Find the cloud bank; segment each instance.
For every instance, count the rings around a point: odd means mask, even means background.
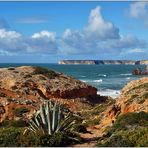
[[[144,24],[144,25],[148,27],[148,2],[144,1],[142,2],[135,2],[131,4],[129,9],[129,13],[132,18],[141,20]]]
[[[67,55],[99,55],[97,56],[108,54],[106,55],[111,55],[124,57],[124,55],[137,53],[142,54],[146,53],[147,42],[139,39],[135,36],[128,35],[126,36],[121,35],[119,28],[109,21],[105,20],[101,13],[101,8],[102,7],[98,6],[91,10],[88,17],[88,21],[84,27],[80,30],[74,30],[67,28],[60,37],[57,37],[55,32],[44,30],[35,33],[28,37],[26,37],[22,34],[16,31],[8,29],[6,24],[4,20],[0,20],[0,55],[4,55],[27,54],[41,54],[58,55],[62,56]],[[146,15],[147,11],[146,9],[147,3],[139,3],[137,2],[130,6],[130,15],[133,17],[138,18],[141,16]],[[142,6],[143,12],[140,11]]]

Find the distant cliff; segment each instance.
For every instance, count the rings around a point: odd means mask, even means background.
[[[62,60],[57,63],[59,64],[100,64],[98,65],[103,64],[107,65],[112,64],[117,64],[118,66],[118,64],[133,65],[138,65],[142,64],[143,65],[147,65],[148,64],[148,60],[137,61],[131,60]]]

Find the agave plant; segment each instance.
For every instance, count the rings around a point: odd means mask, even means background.
[[[60,131],[61,132],[71,130],[73,125],[78,117],[79,116],[75,115],[67,109],[65,108],[61,105],[56,102],[51,101],[47,101],[42,105],[40,105],[40,109],[37,111],[29,122],[29,124],[30,126],[26,129],[24,133],[28,132],[26,131],[31,131],[36,134],[39,132],[42,132],[40,133],[51,135]]]

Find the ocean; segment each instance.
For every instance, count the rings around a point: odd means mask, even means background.
[[[136,68],[140,68],[144,70],[145,69],[145,65],[68,65],[48,64],[31,64],[26,63],[28,64],[0,64],[0,67],[14,67],[27,65],[30,66],[40,66],[48,68],[56,71],[61,72],[65,74],[73,77],[91,85],[97,88],[98,90],[98,94],[105,96],[110,96],[114,98],[116,98],[120,93],[120,91],[129,81],[138,79],[142,77],[143,76],[136,76],[132,75],[132,71]]]

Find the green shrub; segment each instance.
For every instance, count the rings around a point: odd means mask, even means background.
[[[64,133],[60,132],[56,133],[52,134],[54,135],[44,135],[41,137],[40,138],[40,142],[41,146],[51,147],[52,145],[52,147],[55,146],[65,146],[66,145],[67,137]]]
[[[29,112],[29,109],[24,107],[19,107],[21,108],[16,108],[14,111],[15,116],[20,117],[22,117],[23,114]]]
[[[144,112],[141,112],[137,113],[129,113],[119,116],[111,128],[108,129],[108,132],[112,133],[116,131],[122,130],[126,130],[135,126],[144,126],[144,127],[148,126],[148,113]]]
[[[51,79],[52,78],[53,78],[58,75],[52,70],[50,70],[46,68],[40,67],[36,67],[34,72],[31,74],[36,75],[43,74],[44,75]]]
[[[21,147],[34,147],[41,146],[40,141],[41,134],[40,136],[40,134],[36,135],[35,135],[32,133],[27,133],[29,134],[24,134],[26,135],[22,134],[20,136],[18,142],[19,143]]]
[[[21,120],[7,120],[3,121],[0,125],[2,127],[26,127],[28,125],[25,121],[20,119]]]
[[[100,123],[100,119],[99,118],[95,118],[93,119],[85,120],[87,121],[83,124],[87,127],[95,125],[98,125]]]
[[[133,146],[131,142],[126,138],[120,135],[115,135],[109,138],[109,139],[102,143],[101,142],[96,145],[96,146],[101,147],[132,147]]]
[[[139,147],[147,147],[148,145],[148,128],[138,128],[132,131],[126,131],[128,132],[124,131],[122,134],[128,138],[134,146]]]
[[[13,147],[11,146],[16,147],[21,145],[18,143],[19,137],[21,133],[21,130],[18,128],[14,128],[10,127],[12,128],[1,128],[0,131],[0,147],[11,147],[9,146]]]
[[[86,128],[86,125],[85,125],[81,123],[77,123],[79,124],[75,124],[73,127],[73,130],[80,133],[87,133],[88,132]]]
[[[148,113],[144,112],[140,112],[138,113],[129,113],[119,116],[113,125],[113,126],[107,129],[107,133],[103,138],[103,140],[98,142],[97,146],[106,146],[114,147],[119,146],[117,147],[123,146],[121,147],[128,146],[135,146],[137,147],[146,146],[144,147],[148,146]]]

